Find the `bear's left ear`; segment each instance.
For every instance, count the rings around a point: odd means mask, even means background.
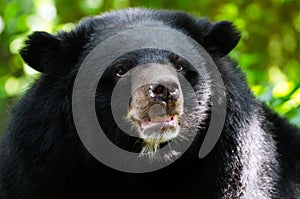
[[[240,33],[231,22],[227,21],[219,21],[221,22],[213,23],[211,26],[209,30],[205,35],[203,41],[203,45],[209,53],[218,55],[222,57],[223,56],[227,55],[238,43],[241,37]]]

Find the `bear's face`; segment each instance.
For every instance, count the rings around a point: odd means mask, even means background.
[[[110,112],[111,106],[111,95],[117,84],[130,88],[125,92],[130,92],[130,99],[128,103],[124,118],[132,127],[136,132],[137,137],[141,138],[143,152],[155,152],[160,145],[173,139],[185,136],[181,128],[181,122],[184,117],[184,103],[189,103],[183,93],[186,95],[187,91],[182,91],[182,84],[179,79],[179,76],[186,79],[188,75],[192,80],[196,80],[197,74],[189,63],[173,53],[156,49],[144,49],[126,54],[115,61],[106,71],[100,81],[98,87],[96,108],[99,116],[99,122],[104,125],[105,122],[115,126],[115,122],[113,121],[111,115],[105,118],[100,116],[103,111]],[[110,85],[113,81],[113,85],[108,89],[103,89],[103,85]],[[127,89],[125,88],[120,90],[123,91]]]
[[[185,78],[199,95],[198,102],[205,111],[210,107],[206,103],[208,99],[200,98],[210,93],[204,93],[200,76],[191,64],[176,54],[158,49],[142,49],[134,52],[130,52],[120,57],[111,64],[100,78],[96,95],[96,109],[99,123],[109,138],[115,143],[125,148],[130,145],[130,150],[139,150],[145,152],[153,152],[161,145],[178,138],[186,138],[188,121],[200,123],[195,115],[184,115],[185,106],[189,104],[180,80],[180,75]],[[55,79],[65,79],[66,83],[63,87],[75,81],[76,74],[82,62],[92,49],[106,39],[122,31],[144,27],[156,27],[169,28],[183,33],[195,40],[217,61],[229,53],[237,44],[240,36],[230,22],[224,21],[212,24],[205,19],[197,20],[188,15],[178,12],[143,10],[145,9],[127,9],[92,18],[88,18],[81,22],[72,32],[61,32],[57,35],[53,35],[43,32],[34,32],[26,42],[26,47],[21,50],[22,57],[30,66],[43,73],[42,78]],[[130,82],[129,89],[131,96],[124,119],[134,128],[140,139],[131,140],[130,136],[124,134],[115,122],[111,110],[111,98],[114,88],[125,80]],[[68,90],[69,95],[72,91],[71,86]],[[143,82],[142,86],[136,86]],[[198,110],[199,115],[203,113]],[[198,128],[199,124],[193,127]]]

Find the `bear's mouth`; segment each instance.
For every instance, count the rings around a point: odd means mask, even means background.
[[[139,136],[144,142],[143,152],[145,153],[154,152],[159,148],[161,144],[168,142],[177,137],[180,131],[180,116],[178,115],[167,115],[160,117],[148,118],[140,119],[132,118],[132,120],[138,128],[137,128]]]
[[[175,116],[165,116],[167,117],[162,117],[152,118],[148,120],[141,120],[140,122],[140,126],[143,131],[153,128],[160,128],[163,133],[163,129],[171,127],[176,127],[177,123]]]

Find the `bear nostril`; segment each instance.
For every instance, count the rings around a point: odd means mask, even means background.
[[[169,95],[169,100],[174,101],[178,99],[179,95],[179,91],[180,90],[176,89],[175,90],[174,89],[172,93],[170,90]]]
[[[179,92],[178,85],[174,83],[170,84],[168,84],[168,88],[161,84],[151,84],[149,90],[149,96],[154,99],[160,102],[174,101],[178,99],[179,95]]]
[[[159,84],[160,85],[158,85],[153,89],[153,93],[156,95],[164,95],[166,92],[167,91],[165,87],[164,86]]]
[[[167,91],[166,87],[160,84],[152,84],[149,89],[149,93],[150,97],[158,100],[166,101],[167,99],[168,92]]]
[[[168,89],[168,99],[172,101],[174,101],[178,99],[179,95],[179,89],[178,84],[174,83],[170,83],[172,84],[169,84]]]

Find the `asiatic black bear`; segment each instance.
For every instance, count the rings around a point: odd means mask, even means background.
[[[241,35],[230,22],[224,21],[212,23],[205,19],[197,19],[182,12],[140,9],[126,9],[84,19],[70,32],[60,32],[54,35],[43,32],[35,32],[29,36],[25,46],[21,51],[21,56],[28,65],[41,72],[40,77],[27,92],[14,109],[12,118],[1,144],[0,159],[0,199],[95,198],[117,197],[130,198],[243,198],[252,199],[283,198],[295,199],[300,198],[300,131],[254,98],[239,68],[227,55],[237,44]],[[221,136],[212,151],[203,159],[198,158],[198,153],[206,133],[210,120],[211,106],[210,92],[205,86],[214,82],[205,82],[189,62],[181,57],[169,51],[158,49],[142,49],[126,53],[110,65],[101,78],[98,85],[95,100],[95,109],[102,128],[107,136],[113,143],[126,150],[144,154],[155,154],[157,150],[174,141],[184,142],[190,138],[182,134],[182,128],[188,120],[184,120],[184,105],[190,103],[185,99],[184,90],[177,76],[184,76],[197,94],[198,116],[193,115],[190,120],[202,118],[197,124],[192,122],[188,129],[196,129],[197,133],[190,148],[170,165],[162,169],[146,173],[126,173],[107,167],[92,156],[82,143],[76,131],[72,113],[72,95],[75,78],[83,61],[93,48],[106,39],[122,31],[146,27],[166,28],[183,33],[197,42],[209,53],[221,74],[226,94],[226,118]],[[134,91],[127,108],[128,114],[126,118],[139,135],[139,138],[127,135],[116,125],[111,109],[111,98],[114,87],[129,71],[138,66],[144,66],[146,72],[134,75],[135,82],[144,78],[150,81]],[[168,68],[175,78],[154,81],[149,68],[153,67],[165,74]],[[155,161],[171,161],[172,157],[168,156],[161,160],[152,159],[149,164]],[[173,151],[171,155],[175,155],[181,151]]]

